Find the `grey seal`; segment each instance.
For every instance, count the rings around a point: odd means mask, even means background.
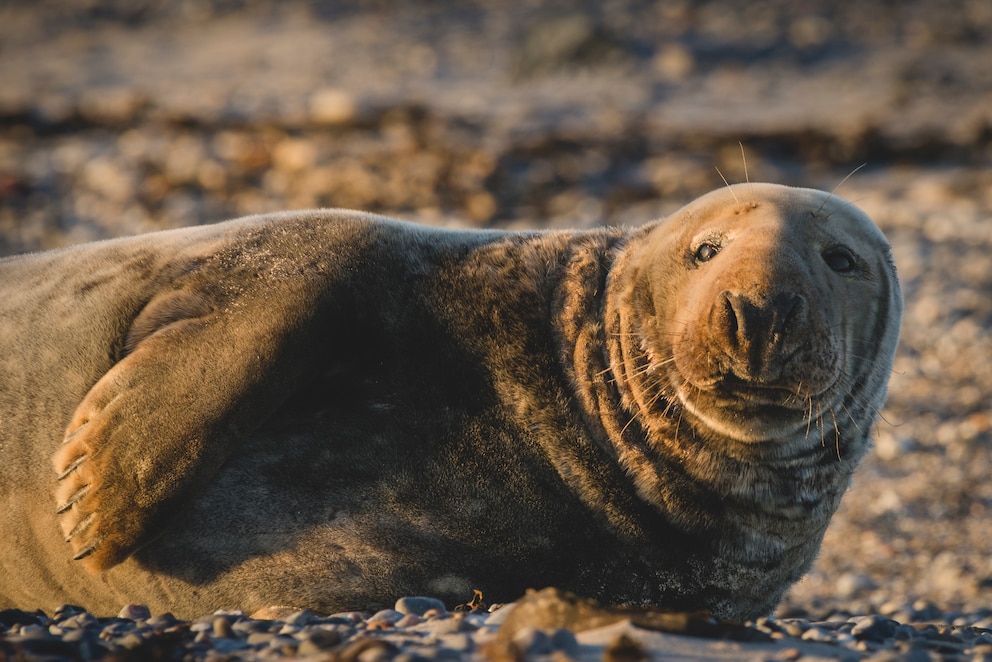
[[[480,588],[491,601],[512,601],[529,587],[550,585],[604,602],[709,611],[720,618],[743,619],[766,613],[809,567],[853,472],[870,445],[870,430],[884,398],[900,323],[901,296],[889,245],[875,225],[857,208],[825,192],[751,183],[714,191],[661,221],[632,229],[527,232],[443,230],[342,210],[286,212],[0,259],[0,554],[0,602],[34,608],[75,602],[95,611],[114,611],[129,601],[187,616],[224,609],[290,605],[322,612],[379,608],[400,595],[432,594],[454,604]]]

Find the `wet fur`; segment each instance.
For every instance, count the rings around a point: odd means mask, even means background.
[[[857,211],[818,192],[752,184],[706,197],[662,222],[634,230],[516,233],[443,231],[345,211],[289,212],[0,260],[0,342],[7,349],[0,366],[0,536],[0,600],[6,606],[45,607],[71,601],[107,613],[130,601],[188,616],[216,609],[292,605],[324,612],[382,607],[401,594],[433,594],[455,603],[479,587],[491,601],[513,600],[530,586],[553,585],[607,602],[710,610],[725,618],[747,618],[769,611],[810,565],[832,514],[869,442],[870,428],[884,397],[901,311],[895,271],[882,235]],[[798,413],[786,421],[758,422],[757,440],[737,436],[740,415],[721,433],[688,411],[680,390],[712,361],[728,334],[707,333],[707,282],[719,279],[685,260],[695,229],[708,222],[747,229],[749,218],[785,228],[779,246],[766,234],[723,276],[757,298],[788,287],[817,295],[811,328],[836,346],[837,360],[819,365],[817,346],[741,368],[741,355],[725,354],[715,374],[752,369],[788,374]],[[812,223],[852,244],[867,266],[860,279],[838,279],[803,262],[818,258],[805,226]],[[841,379],[814,393],[808,386],[836,367]],[[785,279],[764,267],[781,263]]]

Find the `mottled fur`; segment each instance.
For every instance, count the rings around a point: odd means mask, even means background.
[[[848,204],[819,192],[752,184],[712,193],[662,222],[638,229],[519,233],[436,230],[346,211],[295,211],[0,260],[0,572],[0,605],[35,608],[73,602],[107,613],[130,601],[188,616],[223,607],[251,610],[276,603],[327,611],[379,608],[401,594],[433,594],[456,603],[478,588],[492,601],[513,600],[528,587],[551,585],[609,602],[711,610],[720,617],[743,618],[766,613],[808,568],[851,474],[868,447],[871,425],[883,400],[900,318],[899,290],[886,242],[868,219]],[[854,271],[837,272],[823,257],[838,245],[854,257]]]

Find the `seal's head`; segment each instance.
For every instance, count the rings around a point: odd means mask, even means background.
[[[859,425],[856,412],[867,414],[866,429],[882,401],[898,333],[902,302],[888,243],[873,222],[853,205],[825,192],[766,184],[741,184],[716,191],[696,200],[653,228],[631,258],[637,286],[629,290],[632,305],[624,340],[630,391],[643,418],[657,417],[677,406],[696,431],[744,442],[797,442],[807,437],[810,425],[837,427],[830,418],[849,418]]]

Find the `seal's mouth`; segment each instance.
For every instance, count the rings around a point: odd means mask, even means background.
[[[762,442],[786,439],[794,440],[797,435],[810,428],[822,409],[821,403],[829,400],[830,386],[810,392],[791,385],[768,384],[743,380],[735,376],[729,376],[700,387],[683,378],[675,393],[685,409],[709,429],[722,435],[744,442]]]

